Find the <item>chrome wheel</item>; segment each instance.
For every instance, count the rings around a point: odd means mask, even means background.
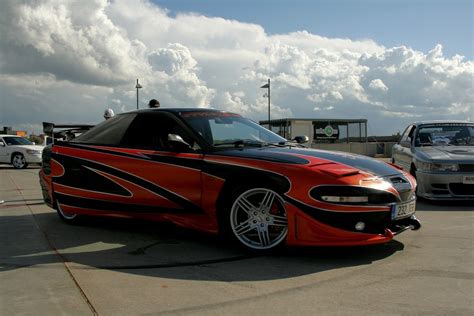
[[[57,202],[57,209],[60,216],[63,220],[67,222],[68,221],[74,221],[75,218],[76,220],[77,214],[73,214],[64,212],[61,207],[59,202]]]
[[[12,163],[13,167],[17,169],[21,169],[26,167],[26,161],[23,155],[18,153],[16,155],[15,153],[13,157],[12,158]]]
[[[274,248],[284,240],[288,231],[288,226],[286,212],[283,199],[275,192],[269,189],[263,188],[256,188],[245,191],[235,199],[230,212],[230,225],[234,235],[244,246],[253,249],[262,250]]]

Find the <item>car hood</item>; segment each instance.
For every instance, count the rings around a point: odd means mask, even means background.
[[[467,161],[474,162],[474,146],[427,146],[415,149],[419,152],[422,153],[427,157],[435,161],[465,162]]]
[[[214,153],[221,156],[248,158],[284,163],[295,164],[307,164],[311,162],[305,158],[309,157],[322,159],[350,166],[357,169],[370,173],[376,176],[384,177],[401,174],[400,170],[382,161],[365,156],[350,153],[298,148],[290,147],[281,148],[266,147],[262,148],[250,148],[225,150]]]

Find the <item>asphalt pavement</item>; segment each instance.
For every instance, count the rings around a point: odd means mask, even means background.
[[[215,237],[175,227],[169,224],[130,220],[93,218],[78,226],[70,226],[60,221],[55,211],[43,204],[38,178],[38,168],[15,170],[5,164],[0,167],[0,315],[268,315],[474,315],[474,298],[473,203],[433,203],[421,200],[417,203],[417,215],[423,226],[419,231],[407,231],[388,244],[375,246],[344,248],[285,248],[270,255],[260,256],[250,255],[223,243]]]

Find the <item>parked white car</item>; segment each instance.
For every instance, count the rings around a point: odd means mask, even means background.
[[[13,135],[4,135],[0,134],[0,163],[12,164],[14,168],[19,169],[26,168],[30,164],[37,164],[41,163],[42,156],[43,146],[39,146],[22,137],[17,136]]]

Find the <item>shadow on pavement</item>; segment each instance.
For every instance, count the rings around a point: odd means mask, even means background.
[[[4,164],[0,164],[0,170],[9,170],[7,169],[16,170],[22,171],[20,170],[36,169],[40,169],[41,167],[40,165],[36,164],[31,164],[26,167],[28,168],[22,169],[15,169],[12,165]]]
[[[441,211],[445,212],[454,211],[463,211],[467,212],[470,211],[474,211],[474,200],[446,201],[433,201],[421,198],[418,197],[416,211]]]
[[[230,246],[213,236],[175,227],[169,224],[131,220],[90,217],[83,226],[71,226],[62,222],[54,212],[34,214],[34,221],[31,215],[11,216],[1,216],[0,235],[3,239],[0,251],[0,272],[26,267],[48,268],[48,264],[67,262],[75,269],[108,269],[141,275],[190,280],[248,281],[283,279],[351,266],[368,265],[375,261],[384,259],[403,249],[404,245],[396,240],[384,245],[341,248],[337,247],[283,248],[266,255],[257,256],[246,253],[234,246]],[[37,233],[36,224],[40,227],[42,233]]]

